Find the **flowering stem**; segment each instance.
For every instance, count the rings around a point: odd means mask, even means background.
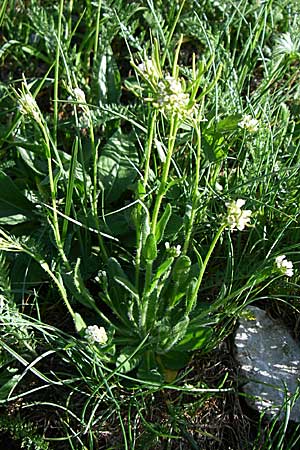
[[[169,173],[170,165],[175,143],[178,126],[178,119],[177,115],[172,115],[170,123],[170,131],[168,145],[168,150],[166,160],[164,164],[163,169],[162,177],[160,185],[155,202],[151,226],[151,232],[155,235],[156,226],[160,209],[161,203],[166,191],[168,177]],[[151,283],[152,273],[153,260],[147,261],[146,268],[145,280],[143,298],[144,300],[143,305],[141,322],[143,327],[145,325],[148,305],[147,304],[147,292],[149,288]]]
[[[192,197],[192,209],[190,218],[184,244],[183,251],[182,253],[185,254],[187,253],[190,243],[191,238],[198,205],[198,189],[200,177],[200,173],[201,151],[201,131],[200,126],[195,126],[195,130],[197,137],[197,150],[196,161],[195,176]]]
[[[157,111],[152,112],[150,109],[150,114],[151,118],[150,122],[148,139],[147,141],[146,148],[145,161],[144,176],[142,182],[143,189],[141,194],[139,193],[140,198],[143,202],[145,196],[147,187],[150,169],[150,162],[153,144],[155,133],[155,128],[157,116]],[[136,272],[135,281],[136,289],[139,290],[139,285],[140,265],[142,245],[140,220],[142,208],[142,206],[140,203],[137,208],[137,217],[139,223],[136,228],[137,246],[135,261],[135,274]]]
[[[89,117],[89,128],[91,144],[93,160],[93,182],[92,205],[92,209],[93,217],[95,221],[96,228],[98,231],[98,238],[99,246],[101,250],[104,260],[108,259],[107,251],[106,251],[103,239],[100,233],[100,228],[98,214],[98,197],[97,193],[98,189],[98,147],[95,143],[95,139],[91,113],[89,109],[88,113]]]
[[[60,50],[61,34],[62,22],[63,10],[64,0],[60,0],[58,16],[58,23],[57,40],[56,53],[55,64],[54,87],[54,102],[53,106],[54,110],[53,109],[54,129],[54,139],[55,145],[57,142],[57,135],[58,113],[58,96],[59,74],[59,68]]]
[[[161,59],[162,61],[162,67],[164,64],[165,60],[168,53],[169,47],[170,44],[175,30],[179,19],[186,0],[182,0],[177,14],[175,20],[173,20],[172,27],[168,35],[168,36],[164,52]],[[180,39],[182,40],[182,36]]]
[[[43,269],[46,272],[56,285],[67,308],[73,319],[75,315],[74,311],[69,302],[65,288],[62,282],[55,275],[50,268],[47,262],[43,260],[35,254],[28,249],[24,248],[20,249],[22,250],[33,258]]]
[[[205,272],[208,263],[211,255],[219,239],[227,225],[226,223],[221,225],[216,234],[212,242],[204,260],[201,265],[200,271],[198,277],[197,282],[190,304],[189,310],[191,310],[193,307],[197,298],[197,295],[202,282],[203,276]],[[201,258],[199,254],[199,258],[201,261]]]
[[[100,19],[101,5],[101,0],[98,0],[98,4],[96,20],[95,40],[94,43],[94,57],[96,58],[97,56],[99,40],[100,23]]]
[[[170,125],[170,130],[168,144],[168,149],[165,163],[164,163],[162,176],[154,207],[151,225],[151,232],[155,235],[156,228],[160,207],[164,196],[166,192],[168,178],[171,161],[175,144],[176,137],[178,129],[179,120],[177,114],[171,116]]]
[[[146,189],[147,185],[149,176],[150,166],[150,162],[152,150],[153,143],[155,132],[155,128],[157,116],[157,112],[156,110],[152,111],[154,112],[150,111],[151,117],[150,125],[149,130],[149,134],[146,148],[145,163],[143,182],[144,192]]]
[[[61,237],[59,226],[58,216],[57,212],[56,195],[56,187],[53,174],[51,149],[50,145],[49,132],[44,123],[40,120],[39,124],[44,137],[46,155],[47,161],[49,182],[50,186],[51,198],[53,214],[53,225],[54,235],[58,250],[67,269],[71,270],[70,264],[65,254]]]

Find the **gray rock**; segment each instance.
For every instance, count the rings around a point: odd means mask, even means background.
[[[236,334],[235,341],[237,353],[237,359],[241,366],[243,375],[246,379],[246,383],[242,388],[245,393],[250,404],[260,412],[264,411],[268,414],[272,416],[280,412],[279,417],[284,418],[284,409],[280,410],[290,394],[295,394],[300,381],[300,345],[291,336],[285,326],[278,321],[271,320],[263,310],[252,306],[248,306],[240,318],[240,324]],[[296,402],[290,414],[290,419],[296,422],[300,422],[300,397]]]

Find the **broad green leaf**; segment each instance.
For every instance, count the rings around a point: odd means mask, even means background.
[[[159,360],[164,368],[166,369],[170,369],[173,371],[177,371],[181,369],[186,366],[189,362],[191,358],[191,354],[185,351],[170,350],[170,351],[162,355],[159,355]]]
[[[198,328],[194,327],[193,331],[186,330],[186,333],[182,340],[174,347],[174,350],[179,351],[191,351],[200,349],[206,347],[210,343],[213,336],[213,332],[212,328],[200,326]]]
[[[159,348],[164,354],[171,350],[175,345],[177,342],[182,340],[186,334],[187,329],[189,324],[189,319],[186,315],[182,320],[178,321],[175,325],[168,330],[168,334],[164,336],[166,337],[160,342],[159,343]],[[164,335],[167,330],[168,329],[164,329]]]
[[[121,373],[127,373],[129,372],[138,366],[141,360],[141,355],[139,354],[135,354],[136,350],[136,348],[132,347],[124,347],[117,359],[117,370]]]
[[[4,172],[0,170],[0,223],[4,223],[15,224],[26,221],[34,217],[34,204],[29,201],[21,192],[13,181]]]
[[[108,291],[110,300],[113,306],[113,310],[118,312],[118,315],[122,317],[123,323],[125,323],[129,326],[132,326],[132,324],[128,317],[128,315],[132,308],[132,299],[137,297],[131,293],[131,296],[125,294],[136,291],[134,287],[132,290],[132,286],[128,279],[119,262],[116,258],[111,257],[107,261],[106,267],[106,271],[108,278]],[[124,280],[127,280],[125,285]],[[121,279],[123,283],[120,281]]]
[[[123,193],[127,191],[130,186],[134,183],[137,176],[137,169],[139,162],[137,150],[134,144],[128,136],[117,130],[101,150],[98,165],[98,176],[100,187],[104,192],[106,201],[109,202],[113,202],[119,199]]]
[[[47,163],[45,158],[43,158],[38,154],[37,153],[26,148],[22,148],[21,146],[17,146],[18,150],[23,160],[27,165],[29,167],[36,173],[44,176],[47,172]]]
[[[187,313],[188,313],[194,308],[197,297],[195,294],[195,290],[197,286],[198,279],[195,277],[193,277],[189,282],[186,289],[186,305]]]
[[[225,138],[219,133],[217,133],[213,135],[203,135],[202,144],[203,149],[206,157],[210,162],[214,162],[219,161],[223,159],[227,156],[227,148],[225,144],[224,146]]]
[[[163,378],[159,370],[159,365],[156,356],[155,352],[152,350],[145,350],[142,355],[143,356],[140,364],[138,368],[137,375],[139,379],[150,381],[157,383],[163,383]]]
[[[235,131],[238,126],[238,124],[241,120],[242,116],[241,114],[234,114],[229,116],[228,116],[218,122],[214,128],[214,132],[212,129],[212,135],[216,132],[221,133],[226,133],[230,132]]]
[[[174,258],[171,257],[166,260],[159,266],[151,284],[148,292],[146,297],[147,307],[147,315],[146,322],[148,328],[152,326],[156,321],[159,308],[164,310],[164,303],[161,297],[161,293],[166,284],[168,277],[169,276]]]

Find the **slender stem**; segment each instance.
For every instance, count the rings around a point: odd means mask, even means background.
[[[68,36],[71,35],[72,31],[72,17],[73,5],[73,1],[75,0],[69,0],[69,6],[68,10],[69,8],[68,14],[69,12],[68,25]]]
[[[55,240],[60,254],[64,263],[68,270],[72,269],[63,249],[63,246],[59,226],[56,198],[56,189],[53,172],[52,163],[51,147],[50,145],[49,132],[45,124],[41,121],[39,124],[44,137],[45,146],[47,162],[48,170],[48,174],[50,187],[52,207],[53,213],[53,218],[52,222],[53,226]]]
[[[99,41],[100,21],[101,3],[102,3],[101,0],[98,0],[98,4],[96,20],[95,40],[94,43],[94,57],[96,58],[97,56]]]
[[[60,0],[59,8],[58,21],[57,43],[56,52],[55,64],[54,85],[54,106],[53,104],[54,109],[53,113],[54,125],[54,139],[55,145],[57,142],[57,135],[58,113],[58,94],[59,74],[59,70],[60,50],[60,46],[62,26],[62,20],[63,12],[64,0]]]
[[[98,238],[99,246],[103,255],[105,261],[108,257],[106,249],[104,244],[103,239],[100,233],[100,228],[98,214],[98,147],[95,142],[94,130],[90,110],[89,113],[89,128],[93,158],[93,182],[92,205],[92,211],[98,233]]]
[[[197,148],[196,163],[194,183],[192,197],[192,209],[187,231],[184,245],[183,250],[183,254],[187,253],[190,243],[191,238],[198,205],[198,191],[200,176],[201,151],[201,131],[200,126],[195,126],[195,130],[197,137]]]
[[[35,254],[30,251],[26,249],[26,250],[23,249],[26,253],[30,255],[33,259],[37,261],[40,265],[55,283],[60,293],[62,298],[65,303],[68,310],[72,317],[73,318],[74,318],[75,314],[68,300],[67,294],[65,289],[63,285],[60,281],[51,270],[47,262],[38,258]]]
[[[155,133],[155,128],[157,116],[157,112],[155,109],[154,111],[150,111],[151,118],[150,120],[149,133],[146,150],[145,161],[144,173],[143,182],[144,189],[145,191],[148,183],[149,174],[150,170],[150,162],[153,144],[154,137]]]
[[[162,56],[161,63],[161,64],[163,68],[164,64],[166,58],[168,54],[169,46],[171,42],[173,35],[179,19],[186,0],[182,0],[181,4],[175,19],[172,24],[172,27],[168,35],[167,41],[166,43],[164,52]]]
[[[168,144],[168,149],[165,163],[164,163],[162,176],[154,207],[151,225],[151,231],[155,236],[155,232],[159,214],[161,204],[164,196],[166,192],[167,184],[171,161],[175,144],[179,121],[177,115],[172,115],[170,122],[170,130]],[[152,274],[152,269],[153,261],[148,261],[146,267],[146,274],[145,279],[144,292],[143,296],[145,300],[143,307],[144,308],[143,315],[143,320],[146,321],[147,301],[147,292],[151,282]]]
[[[220,237],[227,225],[226,224],[222,224],[218,230],[212,242],[204,260],[200,269],[200,271],[194,293],[191,301],[191,305],[193,305],[196,300],[198,292],[202,282],[203,276],[205,271],[211,255]]]
[[[156,228],[161,204],[163,199],[166,192],[168,178],[171,161],[175,144],[178,127],[179,120],[177,115],[172,115],[170,122],[170,131],[168,143],[168,149],[165,163],[164,163],[162,176],[159,189],[157,195],[154,207],[151,226],[151,231],[154,235]]]
[[[75,140],[72,149],[72,155],[69,173],[69,180],[67,185],[66,200],[65,208],[64,212],[65,216],[69,216],[71,209],[73,195],[74,185],[74,174],[77,161],[78,147],[78,138],[76,135]],[[68,220],[65,218],[63,222],[62,233],[62,243],[64,244],[67,233],[68,227]]]
[[[146,266],[145,282],[144,289],[145,294],[146,294],[150,286],[152,277],[152,270],[153,262],[151,261],[147,261]]]
[[[157,116],[157,111],[152,112],[150,109],[149,120],[150,118],[150,124],[148,128],[149,132],[146,147],[144,175],[142,182],[143,188],[140,198],[143,202],[145,195],[149,177],[150,167],[150,163],[155,133],[155,128]],[[138,291],[139,288],[140,265],[142,245],[140,219],[141,218],[142,206],[140,203],[137,207],[137,222],[138,222],[136,230],[137,246],[135,261],[135,284]]]

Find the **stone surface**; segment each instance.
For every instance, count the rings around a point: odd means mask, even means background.
[[[295,393],[300,381],[300,344],[293,339],[284,325],[277,321],[270,319],[263,310],[253,306],[249,306],[240,318],[240,325],[236,333],[235,342],[237,353],[237,359],[242,368],[242,374],[245,378],[247,382],[241,387],[247,396],[248,402],[259,411],[265,411],[271,415],[279,412],[287,397],[286,390],[291,394]],[[291,412],[290,419],[296,422],[300,422],[300,399],[298,399],[295,404]],[[284,409],[280,413],[280,417],[284,418]]]

